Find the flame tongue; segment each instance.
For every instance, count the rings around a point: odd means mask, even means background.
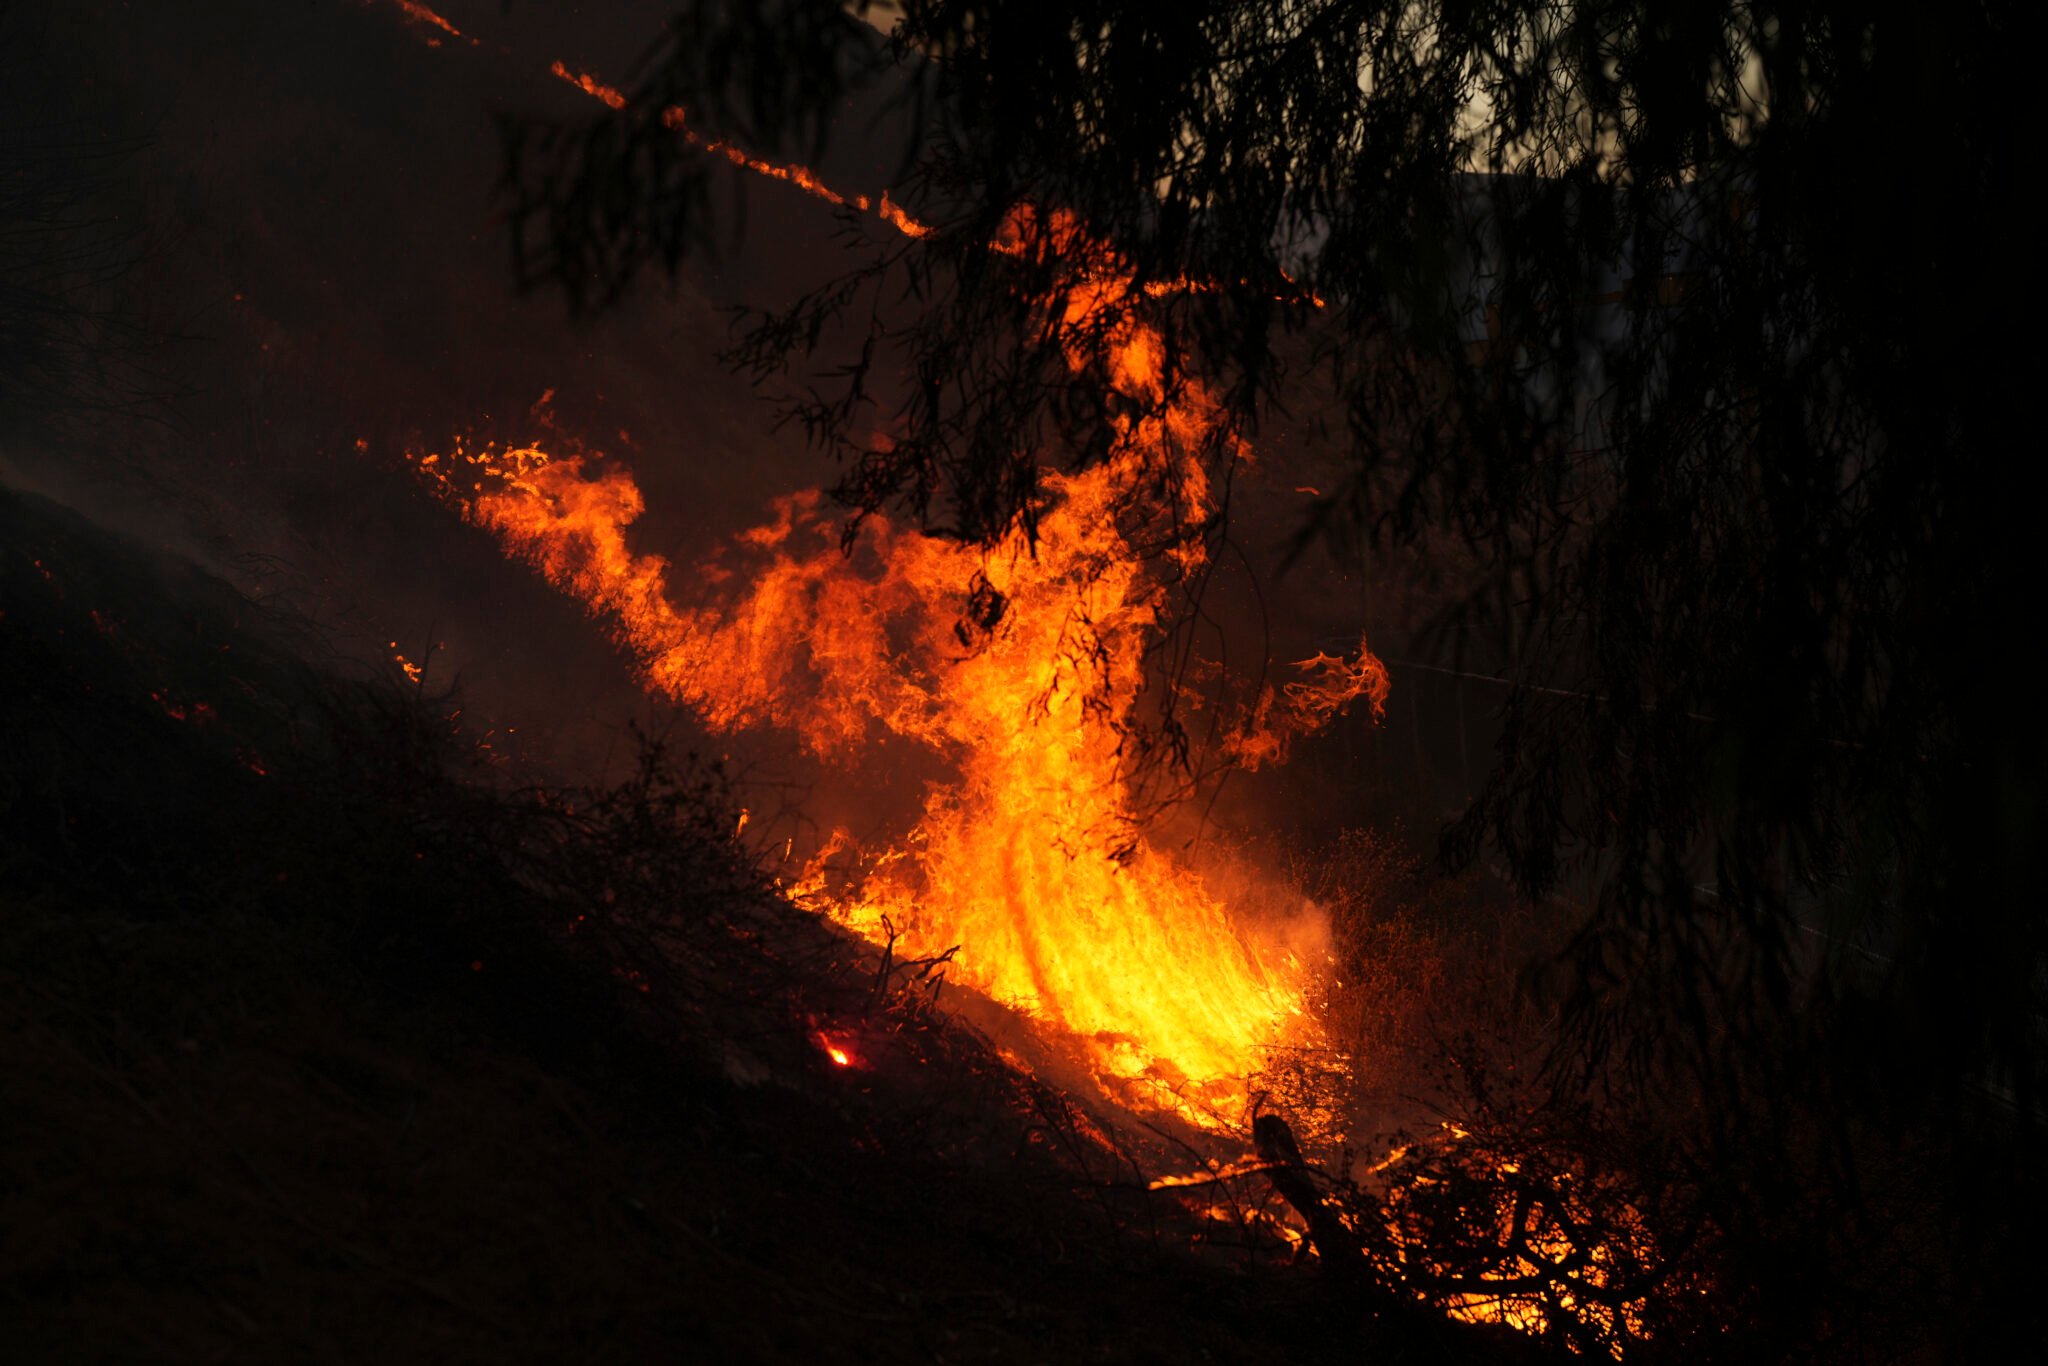
[[[1095,849],[1073,850],[1058,816],[1004,809],[986,788],[949,809],[928,813],[919,886],[889,877],[871,882],[860,899],[840,909],[857,929],[877,925],[884,914],[915,927],[914,948],[927,951],[947,937],[964,945],[959,963],[978,987],[1084,1036],[1099,1069],[1112,1078],[1151,1081],[1198,1107],[1221,1107],[1256,1067],[1258,1046],[1277,1041],[1301,1002],[1297,983],[1265,972],[1237,939],[1223,907],[1192,877],[1146,848],[1122,865]]]
[[[1161,627],[1175,578],[1198,569],[1207,550],[1197,530],[1211,509],[1205,471],[1187,452],[1222,445],[1216,402],[1199,383],[1162,392],[1162,338],[1132,310],[1130,283],[1097,251],[1062,305],[1075,369],[1097,360],[1135,401],[1108,459],[1078,474],[1046,476],[1050,497],[1030,544],[1019,531],[988,551],[912,533],[873,518],[853,561],[840,553],[837,524],[815,491],[780,500],[773,521],[744,534],[698,578],[736,590],[705,606],[678,605],[663,557],[633,552],[625,532],[645,506],[629,473],[577,451],[468,449],[417,458],[420,469],[472,519],[607,621],[655,688],[694,707],[714,728],[783,727],[824,760],[850,765],[884,734],[922,746],[953,774],[930,789],[918,827],[894,849],[867,852],[851,890],[827,894],[821,866],[797,887],[852,928],[879,935],[886,918],[919,955],[959,946],[958,968],[973,985],[1079,1035],[1103,1078],[1156,1084],[1158,1101],[1200,1119],[1242,1089],[1266,1044],[1307,1040],[1300,964],[1254,951],[1201,881],[1140,838],[1122,763],[1149,642]],[[1279,757],[1289,733],[1314,726],[1354,698],[1385,699],[1385,673],[1363,648],[1356,662],[1312,660],[1308,680],[1266,695],[1230,751],[1245,763]],[[1148,556],[1132,544],[1134,525],[1165,542],[1166,554]],[[1071,222],[1051,220],[1064,248],[1079,249]],[[972,630],[962,622],[962,592],[973,584]]]

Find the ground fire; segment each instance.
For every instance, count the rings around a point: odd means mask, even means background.
[[[2035,908],[2048,741],[2029,683],[2030,511],[2003,457],[2037,427],[1994,263],[2030,255],[2011,107],[2032,53],[2013,6],[1398,0],[768,0],[514,6],[509,0],[0,0],[0,1334],[11,1359],[945,1361],[1852,1363],[2027,1360],[2048,1197],[2048,919]]]
[[[627,543],[643,499],[627,469],[573,445],[466,448],[413,455],[417,468],[464,513],[605,620],[654,686],[721,728],[788,728],[820,759],[852,766],[878,734],[910,741],[941,757],[955,776],[931,788],[918,826],[890,849],[856,849],[840,831],[791,887],[870,936],[897,926],[915,954],[957,947],[964,980],[1084,1040],[1099,1072],[1205,1124],[1237,1119],[1265,1049],[1318,1042],[1303,997],[1318,970],[1313,943],[1260,942],[1193,874],[1147,843],[1126,785],[1125,738],[1153,637],[1164,627],[1173,583],[1199,569],[1211,494],[1202,467],[1179,453],[1201,444],[1216,416],[1200,385],[1161,392],[1158,333],[1134,318],[1108,330],[1116,382],[1155,414],[1127,423],[1109,460],[1077,475],[1056,476],[1033,542],[1020,531],[987,551],[869,521],[858,556],[840,552],[840,520],[816,492],[781,499],[774,520],[741,534],[722,560],[691,577],[724,589],[705,603],[680,603],[667,560]],[[1224,742],[1246,764],[1282,758],[1288,742],[1358,701],[1378,710],[1388,696],[1386,671],[1362,644],[1348,657],[1303,660],[1297,679],[1265,691]],[[1075,336],[1100,334],[1098,311],[1128,305],[1129,289],[1094,251],[1063,319]],[[962,621],[969,588],[994,610]],[[1088,252],[1072,224],[1053,224],[1076,255]],[[1148,560],[1139,542],[1168,548]]]
[[[1099,364],[1130,403],[1107,458],[1074,474],[1046,474],[1047,499],[1034,525],[986,548],[919,533],[871,513],[849,541],[842,512],[818,489],[777,498],[769,516],[686,574],[631,536],[646,501],[629,467],[557,427],[548,392],[533,406],[531,440],[407,451],[406,459],[439,497],[588,610],[634,661],[647,687],[688,706],[716,730],[775,729],[793,734],[813,757],[852,775],[884,738],[910,742],[942,765],[913,828],[877,848],[838,828],[783,881],[787,894],[894,952],[929,958],[1078,1047],[1109,1095],[1226,1134],[1250,1137],[1271,1058],[1328,1045],[1309,1001],[1332,964],[1314,923],[1280,932],[1241,920],[1196,872],[1153,844],[1130,788],[1126,744],[1155,639],[1170,625],[1178,588],[1204,568],[1214,493],[1199,451],[1223,446],[1231,462],[1251,460],[1202,382],[1166,380],[1166,344],[1145,303],[1210,282],[1139,282],[1071,216],[1017,211],[990,249],[1062,263],[1045,310],[1075,372]],[[1150,1182],[1151,1190],[1181,1192],[1253,1177],[1286,1196],[1285,1204],[1191,1203],[1199,1214],[1341,1266],[1356,1264],[1464,1321],[1497,1323],[1611,1355],[1645,1334],[1642,1309],[1657,1267],[1656,1239],[1628,1207],[1604,1221],[1576,1199],[1569,1170],[1534,1183],[1515,1157],[1482,1148],[1457,1124],[1376,1164],[1387,1190],[1329,1202],[1308,1181],[1289,1131],[1282,1147]],[[1214,744],[1221,759],[1246,768],[1285,761],[1291,743],[1359,702],[1380,715],[1391,685],[1364,639],[1345,655],[1315,654],[1230,717]],[[929,230],[888,198],[841,195],[805,167],[768,162],[690,129],[685,110],[667,109],[662,122],[700,150],[916,237]],[[556,61],[551,73],[617,112],[628,104],[622,91]],[[816,1043],[835,1068],[859,1065],[847,1043],[821,1032]],[[1433,1242],[1455,1227],[1468,1255],[1445,1255]]]

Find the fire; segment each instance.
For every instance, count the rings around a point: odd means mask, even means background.
[[[1317,965],[1252,937],[1198,876],[1145,840],[1124,756],[1150,644],[1169,621],[1176,581],[1201,569],[1213,492],[1196,450],[1220,444],[1238,459],[1249,453],[1223,437],[1218,402],[1199,382],[1165,388],[1163,338],[1139,311],[1145,292],[1069,219],[1024,216],[1012,225],[1008,246],[1059,251],[1077,262],[1060,310],[1076,371],[1107,346],[1106,371],[1133,403],[1109,458],[1079,473],[1045,475],[1049,496],[1031,541],[1020,531],[984,550],[870,520],[854,557],[841,554],[839,522],[816,491],[780,499],[770,522],[746,532],[694,578],[731,591],[703,605],[679,605],[666,558],[633,550],[626,535],[645,503],[629,471],[580,448],[466,448],[415,457],[417,468],[470,519],[606,621],[654,688],[690,706],[715,728],[781,727],[822,760],[851,768],[884,736],[921,746],[952,774],[930,787],[917,827],[890,849],[858,850],[842,832],[793,888],[850,927],[878,938],[896,925],[905,951],[925,956],[959,946],[958,969],[973,986],[1077,1036],[1102,1080],[1209,1123],[1242,1098],[1268,1047],[1315,1041],[1304,992]],[[1305,660],[1302,680],[1265,692],[1223,749],[1247,765],[1280,758],[1288,741],[1361,697],[1377,711],[1388,692],[1386,671],[1362,645],[1354,658]]]
[[[405,654],[399,651],[397,641],[389,641],[388,646],[392,652],[393,659],[409,683],[418,686],[424,684],[425,666],[408,658]]]
[[[413,0],[393,0],[410,19],[439,29],[452,36],[462,36],[460,30],[430,8]]]
[[[434,10],[417,0],[389,0],[412,24],[453,37],[465,37],[462,31]],[[430,35],[424,40],[431,46],[438,46],[441,39]]]
[[[751,559],[743,578],[729,562],[700,567],[698,582],[746,585],[718,602],[679,605],[664,557],[632,550],[625,532],[646,507],[630,471],[578,447],[466,448],[415,457],[418,469],[470,519],[605,621],[655,689],[694,708],[714,728],[781,727],[823,760],[851,766],[884,735],[921,745],[953,774],[931,787],[918,825],[893,848],[861,851],[840,831],[791,887],[854,929],[879,937],[898,925],[905,951],[928,956],[959,946],[958,968],[975,987],[1077,1035],[1101,1076],[1207,1123],[1242,1094],[1268,1046],[1314,1040],[1303,993],[1315,966],[1281,946],[1256,944],[1194,873],[1146,842],[1124,762],[1148,646],[1168,621],[1174,581],[1200,572],[1209,551],[1201,530],[1214,510],[1208,470],[1192,452],[1221,447],[1232,461],[1250,451],[1224,431],[1216,396],[1198,382],[1166,388],[1166,340],[1142,315],[1143,301],[1204,284],[1140,282],[1068,215],[1019,212],[991,248],[1006,254],[1047,253],[1064,267],[1062,296],[1044,305],[1077,372],[1099,362],[1132,405],[1110,457],[1079,474],[1045,476],[1049,498],[1034,531],[982,550],[869,521],[856,562],[840,554],[838,528],[816,491],[781,499],[772,522],[737,537],[730,560]],[[1362,697],[1378,712],[1388,691],[1386,671],[1362,644],[1355,658],[1305,660],[1303,679],[1266,692],[1223,742],[1223,757],[1249,767],[1281,759],[1290,740]],[[774,164],[691,129],[684,109],[666,108],[661,120],[696,147],[833,204],[868,212],[913,238],[931,231],[888,197],[844,196],[802,166]],[[551,74],[616,112],[630,103],[623,91],[556,61]],[[432,14],[400,0],[412,19]]]
[[[654,689],[690,706],[716,729],[783,728],[821,759],[851,769],[884,736],[912,742],[944,761],[952,777],[931,786],[918,824],[890,847],[868,850],[837,830],[785,889],[851,928],[913,956],[947,954],[973,986],[1075,1036],[1104,1082],[1209,1127],[1228,1127],[1268,1047],[1318,1043],[1306,996],[1318,964],[1256,938],[1194,872],[1145,839],[1122,755],[1149,643],[1168,622],[1172,576],[1198,573],[1208,552],[1198,529],[1214,508],[1207,470],[1189,454],[1222,434],[1215,396],[1199,382],[1165,390],[1165,338],[1141,315],[1140,301],[1222,289],[1219,281],[1136,279],[1069,216],[1020,211],[989,249],[1013,257],[1046,250],[1072,263],[1061,298],[1045,303],[1077,373],[1098,360],[1133,406],[1109,458],[1079,474],[1046,474],[1047,504],[1029,541],[1019,532],[985,551],[920,535],[874,516],[850,559],[820,491],[793,494],[694,575],[712,600],[679,603],[665,556],[633,550],[627,533],[646,505],[629,470],[575,444],[467,447],[407,457],[445,499],[605,623]],[[1541,1336],[1568,1322],[1619,1357],[1622,1341],[1644,1337],[1643,1302],[1621,1288],[1655,1260],[1655,1239],[1630,1207],[1590,1242],[1593,1213],[1567,1179],[1530,1207],[1505,1188],[1480,1197],[1479,1227],[1491,1226],[1504,1252],[1494,1268],[1424,1296],[1458,1320],[1499,1322]],[[1284,760],[1290,744],[1361,699],[1381,713],[1389,676],[1362,640],[1356,653],[1295,661],[1298,678],[1264,692],[1219,744],[1224,758],[1248,769]],[[694,130],[680,105],[659,116],[686,144],[833,205],[872,214],[909,238],[933,232],[888,196],[844,195],[800,165],[774,163]],[[1417,1208],[1438,1183],[1424,1176],[1396,1184],[1385,1214],[1396,1279],[1410,1269],[1439,1280],[1454,1269],[1431,1252]],[[1149,1183],[1155,1192],[1214,1185],[1270,1170],[1256,1154]],[[1213,1221],[1259,1225],[1302,1252],[1304,1231],[1267,1209],[1214,1204],[1200,1211]],[[619,88],[556,60],[550,73],[617,113],[631,102]],[[461,37],[453,25],[416,0],[391,0],[413,23]],[[1325,300],[1283,273],[1278,301],[1324,308]],[[842,1043],[815,1036],[834,1067],[859,1065]],[[1369,1171],[1401,1169],[1417,1152],[1404,1144]],[[1164,534],[1165,555],[1148,558],[1138,543]],[[1499,1160],[1496,1176],[1516,1184],[1521,1164]],[[415,684],[423,667],[393,653]]]
[[[573,73],[561,60],[552,63],[550,70],[558,78],[574,86],[615,111],[623,110],[627,104],[627,98],[621,91],[604,83],[590,73]]]
[[[1394,1280],[1414,1272],[1419,1294],[1458,1321],[1497,1323],[1561,1341],[1574,1353],[1602,1352],[1616,1359],[1650,1336],[1651,1305],[1698,1289],[1697,1276],[1668,1267],[1653,1229],[1623,1191],[1539,1147],[1515,1157],[1448,1121],[1437,1138],[1401,1147],[1371,1171],[1397,1170],[1381,1212]]]
[[[866,195],[846,196],[820,180],[812,171],[799,165],[775,163],[755,156],[722,139],[705,138],[689,126],[687,111],[673,104],[660,111],[663,125],[678,134],[686,144],[709,154],[720,156],[739,168],[789,184],[811,196],[838,206],[870,211],[908,237],[926,236],[930,229],[890,200],[886,190],[873,202]],[[573,71],[559,59],[549,66],[553,75],[616,112],[625,110],[629,102],[627,95],[588,72]]]

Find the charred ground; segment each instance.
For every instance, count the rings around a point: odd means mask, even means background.
[[[444,702],[306,658],[312,635],[199,570],[111,537],[46,501],[8,495],[1,623],[7,771],[0,976],[9,1100],[0,1132],[7,1237],[0,1244],[0,1318],[24,1359],[609,1359],[676,1354],[710,1360],[1347,1360],[1370,1348],[1396,1360],[1523,1360],[1534,1348],[1378,1299],[1332,1298],[1313,1264],[1289,1267],[1274,1249],[1218,1249],[1170,1195],[1148,1193],[1085,1111],[994,1057],[973,1032],[932,1015],[910,972],[877,974],[875,954],[778,901],[733,845],[717,775],[652,748],[638,777],[615,789],[576,792],[513,784],[449,723]],[[853,1058],[835,1066],[821,1035]]]

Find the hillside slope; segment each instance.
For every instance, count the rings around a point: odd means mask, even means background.
[[[731,847],[716,775],[651,748],[639,780],[602,793],[520,787],[479,755],[434,700],[319,660],[313,638],[185,562],[123,542],[48,502],[0,492],[0,870],[0,1076],[0,1329],[17,1360],[674,1359],[716,1361],[1141,1361],[1519,1359],[1523,1343],[1328,1294],[1314,1268],[1203,1244],[1182,1207],[1143,1190],[1067,1098],[1012,1071],[857,947],[779,902]]]

